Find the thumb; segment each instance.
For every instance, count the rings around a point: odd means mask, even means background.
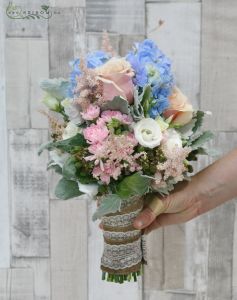
[[[155,214],[152,210],[152,209],[148,207],[149,208],[144,209],[136,219],[134,220],[133,225],[136,229],[142,229],[148,226],[156,219],[156,215]]]

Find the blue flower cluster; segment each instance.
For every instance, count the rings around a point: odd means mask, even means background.
[[[154,102],[149,112],[150,116],[153,118],[162,113],[169,106],[169,102],[168,98],[171,93],[174,84],[174,80],[173,75],[171,69],[171,62],[163,53],[152,40],[147,39],[142,42],[135,44],[135,50],[128,53],[126,58],[130,63],[135,71],[134,84],[140,87],[144,87],[146,85],[150,85],[152,89],[153,98]]]
[[[110,59],[110,58],[109,54],[103,51],[97,51],[89,53],[88,53],[86,58],[87,62],[87,67],[90,68],[95,68],[102,65]],[[72,69],[69,80],[70,80],[70,85],[69,89],[68,94],[69,97],[73,97],[73,91],[77,84],[77,78],[80,74],[81,76],[80,63],[80,59],[78,58],[69,63],[69,64]]]

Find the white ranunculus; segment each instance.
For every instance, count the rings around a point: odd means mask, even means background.
[[[162,134],[161,129],[158,123],[154,120],[150,118],[145,118],[140,121],[134,125],[134,131],[135,137],[139,143],[141,145],[145,147],[152,148],[159,146],[162,139]]]
[[[93,197],[97,195],[98,191],[98,185],[96,184],[83,184],[78,181],[78,185],[79,189],[81,192],[86,194],[90,196],[91,197]]]
[[[171,151],[176,147],[181,148],[182,148],[182,141],[179,133],[174,129],[168,129],[166,132],[167,136],[165,140],[165,144],[168,150]]]
[[[69,120],[75,124],[81,124],[83,120],[82,119],[79,109],[78,105],[74,103],[73,99],[69,98],[65,98],[61,103],[61,104],[64,108],[65,114],[68,116]]]
[[[43,103],[50,109],[54,111],[57,111],[59,108],[59,101],[55,98],[48,94],[46,94],[42,100],[42,104]]]
[[[80,128],[72,122],[69,122],[64,130],[64,131],[62,136],[63,140],[68,139],[76,135],[76,134],[81,132],[81,128]]]

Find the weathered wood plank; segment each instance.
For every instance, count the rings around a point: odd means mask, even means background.
[[[86,5],[86,0],[66,0],[68,1],[60,0],[49,0],[51,6],[54,7],[64,7],[62,8],[69,7],[85,7]]]
[[[147,33],[148,37],[156,41],[159,46],[173,61],[173,67],[176,77],[176,82],[177,84],[189,98],[195,107],[197,107],[199,103],[200,79],[200,29],[201,7],[200,3],[147,3]],[[163,20],[165,23],[158,30],[158,24],[159,20]]]
[[[7,114],[8,128],[28,128],[32,127],[37,128],[47,128],[47,119],[37,111],[45,107],[40,103],[40,99],[42,96],[42,92],[39,87],[39,81],[44,78],[48,78],[48,43],[46,40],[38,39],[14,39],[6,39],[6,72],[7,84],[6,88],[7,102]]]
[[[88,51],[93,51],[100,50],[102,45],[102,41],[103,33],[101,32],[87,32],[87,47]],[[115,33],[108,33],[109,38],[112,46],[114,50],[118,53],[119,53],[120,35]]]
[[[77,199],[66,201],[58,200],[53,200],[50,202],[51,238],[51,276],[52,300],[64,300],[87,299],[87,284],[88,276],[87,270],[88,266],[87,245],[87,204],[85,200],[81,199]]]
[[[196,300],[194,291],[192,292],[184,290],[176,290],[172,291],[172,290],[159,291],[155,290],[152,290],[147,293],[145,290],[144,298],[142,299],[147,300],[158,300],[156,299],[163,300]]]
[[[232,279],[233,249],[234,226],[235,212],[235,205],[234,201],[229,201],[229,202],[210,212],[210,232],[208,264],[208,270],[209,278],[208,276],[207,298],[218,300],[224,299],[228,300],[232,299]],[[223,155],[232,149],[237,147],[237,133],[219,133],[216,137],[214,144],[215,147],[221,151],[221,155]],[[216,282],[222,283],[217,286]]]
[[[33,277],[33,273],[31,269],[17,268],[13,268],[15,269],[0,269],[0,300],[34,300],[34,292]]]
[[[236,52],[237,42],[236,35],[237,17],[236,19],[237,2],[233,0],[228,2],[228,7],[224,1],[208,0],[203,2],[202,33],[202,50],[201,54],[202,58],[201,67],[202,70],[201,75],[201,109],[213,111],[213,119],[207,124],[212,128],[216,130],[231,131],[237,130],[236,111],[237,113],[237,101],[233,100],[237,98],[237,86],[232,79],[237,77],[237,56]]]
[[[185,281],[188,286],[192,286],[197,292],[197,300],[202,300],[211,299],[209,300],[231,299],[232,289],[232,273],[233,255],[236,255],[233,251],[233,238],[235,211],[235,205],[233,201],[227,203],[204,215],[192,221],[193,231],[187,236],[189,239],[188,243],[190,247],[186,253],[187,258],[186,263],[186,269],[191,267],[193,275],[188,272],[186,275]],[[210,145],[219,151],[221,156],[237,146],[237,133],[218,133],[215,139]],[[205,167],[213,161],[213,159],[206,158],[199,161],[199,170]],[[193,282],[190,283],[190,279],[186,277],[191,274]]]
[[[55,16],[49,20],[49,28],[50,70],[50,77],[68,77],[70,72],[69,63],[72,59],[80,54],[82,54],[85,49],[85,29],[84,25],[85,21],[85,8],[57,8],[60,14]]]
[[[42,10],[41,5],[48,5],[49,1],[47,0],[36,0],[32,1],[28,0],[18,0],[16,4],[18,8],[17,7],[17,11],[22,13],[23,18],[19,19],[13,19],[9,17],[5,13],[6,35],[8,37],[42,37],[47,38],[48,20],[43,18],[37,19],[23,19],[27,15],[23,13],[26,12],[28,15],[28,11],[34,13],[38,12],[38,14],[43,16],[48,17]],[[11,13],[8,8],[10,4],[9,0],[4,0],[5,4],[5,8],[4,11],[8,10],[11,17],[12,15]]]
[[[8,157],[7,142],[7,131],[6,108],[6,89],[5,66],[5,53],[4,49],[5,45],[5,40],[3,16],[3,1],[0,1],[0,138],[1,142],[0,153],[0,163],[1,167],[0,178],[0,191],[1,189],[0,213],[0,268],[8,268],[10,265],[10,240],[9,215],[8,182],[8,166],[7,161]]]
[[[200,21],[201,11],[199,3],[158,3],[147,3],[147,35],[158,43],[159,47],[172,59],[176,78],[177,85],[188,95],[193,104],[197,107],[199,103],[200,75]],[[165,228],[164,233],[164,251],[163,255],[164,259],[164,286],[166,289],[173,288],[180,288],[184,287],[184,271],[185,239],[185,226],[175,226]],[[165,20],[164,25],[158,29],[158,24],[159,20]]]
[[[181,224],[174,226],[169,226],[164,229],[164,268],[165,272],[164,283],[164,289],[176,289],[184,287],[184,263],[185,257],[184,259],[185,245],[185,225]]]
[[[186,2],[190,3],[191,2],[202,2],[202,0],[146,0],[146,3],[154,3],[159,2],[157,3],[161,2],[170,3],[179,2],[177,3],[182,2],[180,3]]]
[[[32,270],[33,270],[34,292],[34,300],[50,300],[50,294],[51,290],[50,281],[50,259],[48,258],[20,258],[12,257],[11,262],[11,267],[14,268],[28,268]]]
[[[146,265],[144,269],[143,288],[146,295],[146,296],[145,300],[149,299],[149,292],[153,290],[159,290],[163,289],[164,285],[164,233],[164,229],[160,229],[158,230],[153,232],[147,236],[147,258],[148,262],[147,267]]]
[[[39,157],[37,155],[37,151],[40,145],[47,141],[48,135],[46,130],[11,130],[9,138],[10,162],[11,194],[12,201],[11,210],[12,227],[11,230],[12,255],[18,257],[31,257],[29,256],[46,257],[49,255],[49,225],[48,182],[45,164],[47,157],[46,153]]]
[[[93,0],[87,0],[86,5],[87,9],[86,10],[87,31],[98,32],[105,30],[112,32],[123,34],[144,34],[145,28],[145,0],[139,0],[129,1],[123,0],[119,1],[113,0],[103,0],[99,1]]]
[[[93,300],[95,299],[100,300],[107,299],[120,300],[121,298],[125,300],[137,300],[142,299],[142,291],[139,287],[140,283],[132,283],[134,282],[127,283],[122,284],[124,285],[119,285],[107,282],[101,280],[100,262],[103,250],[103,241],[102,232],[98,226],[98,222],[92,222],[92,216],[96,209],[96,204],[95,200],[87,199],[89,204],[88,209],[88,247],[88,261],[89,273],[88,292],[89,290],[88,300]]]

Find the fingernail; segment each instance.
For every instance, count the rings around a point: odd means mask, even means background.
[[[139,220],[138,220],[134,222],[134,226],[138,228],[142,228],[144,224],[143,221]]]

